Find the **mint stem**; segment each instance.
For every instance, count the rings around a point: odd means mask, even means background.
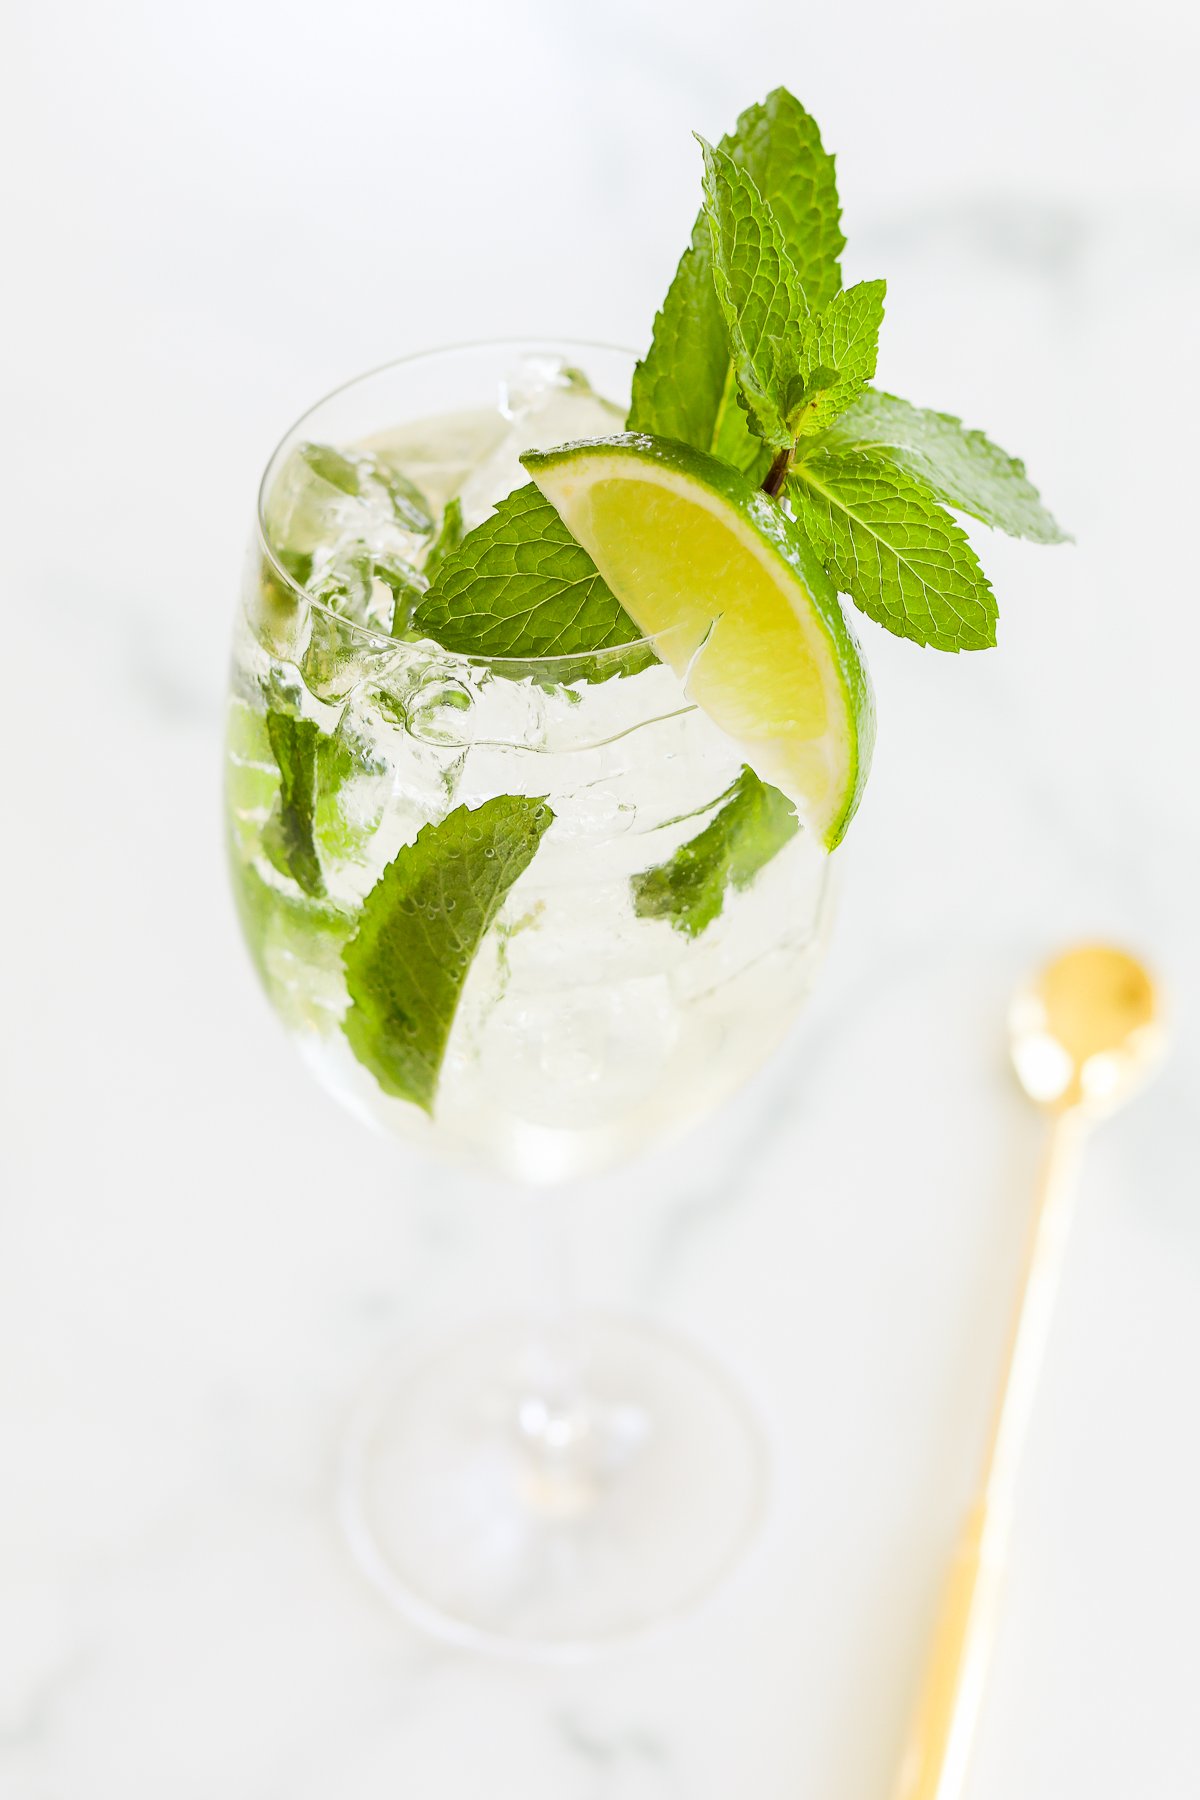
[[[795,454],[795,444],[778,451],[762,484],[762,490],[775,499],[779,495]]]

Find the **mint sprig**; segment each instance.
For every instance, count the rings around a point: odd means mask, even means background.
[[[730,888],[739,891],[749,886],[757,874],[800,829],[793,806],[780,791],[762,782],[749,767],[745,767],[721,800],[718,812],[698,835],[684,843],[666,862],[632,877],[634,909],[639,917],[661,919],[686,936],[696,937],[721,914]]]
[[[874,374],[885,283],[871,281],[834,294],[821,312],[811,312],[777,217],[747,172],[727,153],[700,140],[705,162],[704,194],[711,236],[713,283],[726,324],[734,369],[754,429],[772,449],[792,451],[800,434],[820,430],[851,404]]]
[[[749,175],[729,154],[698,138],[705,159],[704,196],[712,243],[712,279],[728,332],[735,376],[752,428],[774,454],[763,487],[774,496],[779,492],[801,436],[831,424],[874,376],[885,283],[869,282],[833,294],[826,307],[815,314],[809,308],[777,218]]]
[[[838,259],[843,243],[833,167],[807,114],[779,89],[715,148],[703,142],[705,208],[655,326],[651,350],[635,372],[631,427],[683,440],[752,472],[774,496],[782,491],[841,592],[875,620],[901,637],[946,650],[981,649],[996,642],[996,601],[974,553],[947,507],[1034,542],[1060,542],[1066,536],[1042,504],[1021,463],[948,414],[930,412],[873,389],[885,286],[871,281],[842,291]],[[722,369],[714,330],[718,314],[725,329],[729,360]]]
[[[385,1092],[432,1112],[440,1070],[468,971],[511,887],[528,866],[554,817],[544,799],[501,795],[474,809],[461,806],[437,823],[430,824],[386,866],[366,898],[355,931],[342,952],[350,1004],[342,1026],[353,1052]]]
[[[713,282],[711,229],[702,210],[653,329],[651,348],[635,370],[628,428],[681,441],[746,470],[756,467],[762,457],[762,443],[752,432],[739,396],[725,323]],[[751,180],[774,215],[809,308],[821,309],[841,287],[840,255],[843,245],[833,159],[823,148],[816,123],[793,96],[781,87],[740,115],[735,128],[718,146]]]

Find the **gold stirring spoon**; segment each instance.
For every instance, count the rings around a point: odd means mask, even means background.
[[[1010,1047],[1019,1080],[1028,1097],[1051,1114],[1051,1130],[1041,1176],[1026,1272],[981,1482],[955,1555],[896,1792],[896,1800],[957,1800],[962,1791],[994,1635],[998,1596],[1019,1464],[1044,1356],[1072,1214],[1081,1148],[1091,1121],[1119,1107],[1149,1076],[1166,1047],[1160,998],[1148,971],[1133,956],[1110,945],[1079,945],[1059,956],[1014,998],[1010,1014]]]

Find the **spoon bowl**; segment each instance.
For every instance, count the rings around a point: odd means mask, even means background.
[[[1086,944],[1072,948],[1053,960],[1014,998],[1009,1019],[1011,1053],[1019,1081],[1031,1100],[1056,1113],[1077,1107],[1093,1117],[1116,1109],[1144,1083],[1164,1053],[1166,1042],[1159,989],[1144,965],[1130,953],[1109,944]]]

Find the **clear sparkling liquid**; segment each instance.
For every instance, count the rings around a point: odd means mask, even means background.
[[[674,674],[659,663],[634,676],[560,686],[546,670],[481,667],[428,646],[386,641],[392,591],[357,575],[365,549],[419,569],[447,500],[459,496],[468,528],[523,479],[520,451],[621,429],[621,415],[561,366],[540,358],[514,369],[490,408],[394,428],[359,444],[421,492],[433,517],[417,528],[403,498],[363,475],[360,494],[347,494],[286,462],[269,497],[266,520],[311,559],[310,588],[334,570],[347,617],[374,638],[265,593],[259,556],[253,557],[236,642],[226,775],[231,858],[247,935],[267,993],[319,1079],[350,1108],[379,1125],[495,1172],[533,1181],[556,1181],[609,1165],[704,1113],[743,1082],[773,1050],[805,997],[822,947],[828,860],[800,831],[695,939],[635,911],[631,877],[663,863],[706,825],[743,765],[736,747],[689,704]],[[501,794],[546,796],[555,820],[472,962],[454,1020],[431,1119],[414,1105],[385,1095],[353,1054],[340,1025],[348,1004],[340,953],[362,901],[387,863],[427,824]],[[265,712],[281,702],[325,732],[340,775],[333,799],[317,803],[316,836],[328,897],[313,901],[273,865],[262,843],[281,779],[266,736]]]

